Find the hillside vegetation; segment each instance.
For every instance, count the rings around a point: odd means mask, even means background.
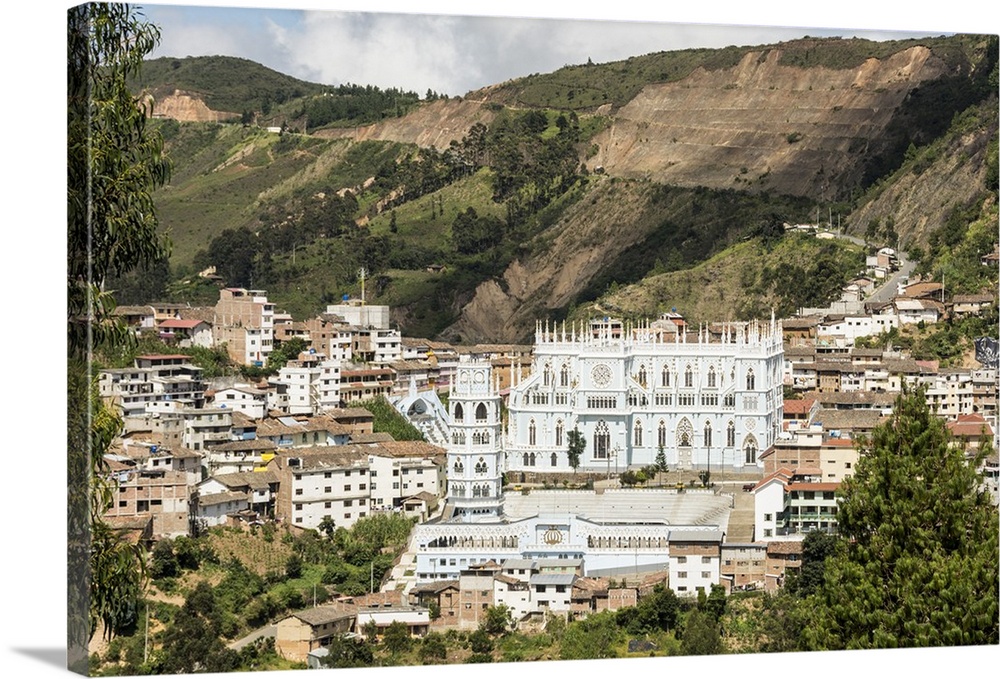
[[[707,322],[768,317],[772,311],[780,318],[793,314],[801,307],[821,306],[837,297],[844,281],[864,269],[864,253],[861,248],[839,240],[822,240],[806,234],[791,233],[784,236],[755,238],[735,245],[706,261],[686,270],[649,276],[632,286],[614,286],[594,303],[577,310],[574,316],[584,319],[596,314],[611,314],[624,318],[650,318],[675,308],[683,311],[689,322]]]
[[[685,313],[740,317],[827,301],[837,293],[837,277],[858,274],[860,253],[816,252],[812,243],[775,239],[775,224],[808,221],[835,211],[849,231],[877,245],[902,245],[927,272],[949,270],[969,288],[988,281],[966,267],[995,244],[997,43],[994,36],[952,36],[928,40],[885,42],[810,38],[777,45],[656,53],[609,64],[586,64],[519,79],[453,99],[358,87],[309,89],[293,80],[270,80],[256,101],[234,88],[208,103],[237,109],[244,123],[158,121],[174,164],[173,179],[156,196],[161,225],[174,243],[171,257],[127,287],[138,298],[167,297],[194,303],[214,303],[218,289],[193,273],[214,266],[223,284],[264,288],[280,308],[298,317],[314,315],[345,294],[360,295],[360,269],[366,270],[366,300],[390,305],[404,334],[462,341],[523,341],[539,317],[559,319],[599,304],[631,314],[676,306]],[[146,82],[191,92],[205,85],[210,63],[230,70],[229,81],[240,82],[241,61],[158,63]],[[746,238],[770,239],[769,249],[727,275],[743,282],[734,295],[713,285],[690,282],[706,277],[706,262],[735,246],[734,261],[753,243]],[[806,284],[789,291],[777,261],[788,262]],[[269,133],[257,126],[280,116],[285,132]],[[728,300],[723,307],[706,302],[712,293]]]

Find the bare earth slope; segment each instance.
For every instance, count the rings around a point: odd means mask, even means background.
[[[319,130],[312,134],[324,138],[349,138],[357,141],[374,140],[413,143],[425,148],[433,146],[443,150],[453,141],[460,141],[477,121],[489,126],[496,114],[483,106],[483,101],[457,100],[436,100],[420,107],[415,111],[403,117],[390,119],[380,123],[352,128],[329,129]]]
[[[176,119],[181,122],[217,122],[239,118],[240,114],[236,113],[212,110],[205,104],[200,95],[181,91],[176,89],[173,94],[154,100],[153,117]]]
[[[479,341],[488,338],[502,342],[520,341],[530,333],[536,318],[545,317],[548,311],[566,306],[608,262],[635,244],[644,240],[656,224],[656,215],[650,205],[651,185],[606,180],[595,183],[588,196],[570,208],[562,219],[539,237],[549,242],[523,261],[515,260],[506,270],[501,281],[490,280],[479,285],[470,303],[463,308],[461,318],[444,333],[445,337],[460,337],[469,341]]]
[[[980,106],[984,123],[964,130],[939,141],[934,148],[923,150],[914,163],[910,163],[901,168],[883,191],[877,193],[871,200],[852,212],[846,226],[847,230],[857,236],[863,236],[870,220],[893,218],[903,248],[913,245],[926,246],[931,232],[946,221],[949,213],[955,206],[964,207],[969,205],[981,194],[986,183],[989,143],[998,136],[997,119],[998,115],[996,99],[991,99]],[[926,160],[928,155],[933,155],[933,161]]]
[[[869,59],[859,68],[839,70],[817,67],[806,69],[780,65],[780,49],[747,53],[737,68],[708,71],[699,68],[683,81],[649,86],[614,115],[614,123],[594,140],[600,149],[590,166],[600,165],[611,175],[646,177],[662,183],[719,188],[749,188],[756,187],[794,195],[809,195],[821,200],[834,198],[838,189],[855,184],[862,167],[857,158],[889,123],[910,90],[922,81],[942,75],[946,66],[925,47],[914,47],[883,60]]]

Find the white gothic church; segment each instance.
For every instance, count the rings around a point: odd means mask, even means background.
[[[532,370],[526,379],[512,385],[508,399],[509,419],[505,448],[507,471],[560,472],[572,471],[567,454],[568,433],[577,428],[587,443],[577,468],[586,471],[621,470],[654,464],[661,449],[670,469],[742,469],[759,467],[759,455],[773,444],[781,428],[783,343],[780,321],[723,324],[688,333],[682,318],[667,315],[651,323],[628,327],[609,320],[595,321],[584,327],[536,327]]]
[[[682,540],[721,543],[728,523],[730,500],[711,491],[679,493],[665,489],[559,490],[504,496],[502,475],[520,470],[569,472],[567,431],[578,428],[587,443],[578,469],[604,471],[615,457],[620,467],[653,464],[661,447],[670,466],[684,468],[708,464],[739,468],[758,466],[758,451],[772,444],[780,426],[782,347],[780,324],[727,324],[714,333],[705,327],[689,339],[679,318],[668,318],[632,329],[607,321],[569,330],[537,329],[532,373],[511,387],[506,437],[502,428],[500,387],[488,361],[465,359],[458,365],[449,396],[448,492],[445,515],[415,527],[416,577],[419,582],[456,578],[468,565],[512,559],[579,559],[584,575],[606,575],[643,572],[670,568],[670,545]],[[718,579],[717,557],[700,586]]]

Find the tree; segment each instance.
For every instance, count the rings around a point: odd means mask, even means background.
[[[359,638],[353,638],[349,639],[341,636],[331,638],[327,656],[320,662],[324,667],[333,668],[371,667],[374,663],[374,656],[369,645]]]
[[[382,641],[388,651],[393,655],[404,653],[409,649],[412,641],[409,629],[406,624],[397,620],[391,623],[384,631]]]
[[[494,637],[506,634],[511,628],[513,624],[513,617],[510,608],[504,604],[500,604],[495,606],[491,606],[487,609],[485,618],[482,622],[480,626],[486,633]]]
[[[423,664],[430,664],[441,661],[447,661],[447,646],[444,638],[442,634],[438,632],[431,632],[424,637],[420,645],[419,654],[420,659]]]
[[[666,459],[665,450],[663,445],[659,445],[658,448],[655,460],[655,466],[657,473],[663,473],[667,471],[668,467]]]
[[[329,540],[332,540],[336,529],[334,520],[329,516],[324,516],[318,525],[318,530],[325,534]]]
[[[683,655],[709,655],[720,654],[723,650],[718,623],[711,613],[701,611],[696,609],[688,613],[684,626],[681,648]]]
[[[158,234],[152,192],[169,178],[169,165],[162,153],[162,137],[146,130],[146,110],[131,93],[126,82],[140,71],[143,59],[159,41],[159,31],[130,5],[90,3],[68,9],[67,146],[68,188],[67,308],[68,356],[68,558],[69,568],[68,665],[77,670],[86,660],[86,644],[102,625],[107,639],[134,622],[137,606],[146,578],[141,546],[131,544],[102,520],[112,500],[114,486],[103,458],[122,423],[115,413],[102,407],[88,363],[95,348],[126,345],[131,339],[125,327],[112,317],[116,299],[102,287],[110,274],[124,276],[139,266],[150,266],[164,258],[169,246]]]
[[[580,464],[581,456],[584,451],[586,446],[586,442],[584,437],[577,426],[567,434],[568,448],[567,446],[567,453],[569,465],[573,468],[575,474]]]
[[[896,400],[891,418],[873,431],[870,439],[863,441],[854,475],[843,482],[837,524],[845,546],[825,562],[823,583],[816,595],[807,600],[813,614],[802,635],[808,648],[821,650],[998,644],[998,514],[977,470],[991,448],[986,444],[968,462],[961,447],[953,445],[943,421],[930,413],[923,391],[905,391]]]
[[[286,576],[290,579],[296,579],[302,577],[303,565],[303,559],[297,554],[294,553],[286,560],[285,571]]]
[[[807,597],[817,591],[823,582],[826,559],[836,553],[843,541],[835,535],[823,531],[813,530],[805,536],[802,546],[802,561],[797,573],[791,573],[786,582],[785,587],[786,591],[801,598]]]

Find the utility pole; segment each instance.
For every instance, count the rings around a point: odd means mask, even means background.
[[[365,302],[365,280],[367,273],[366,269],[363,267],[359,269],[359,275],[361,283],[361,300],[363,306]]]

